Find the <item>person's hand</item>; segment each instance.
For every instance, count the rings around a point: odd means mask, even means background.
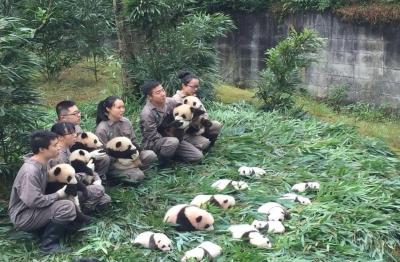
[[[91,184],[96,185],[102,185],[102,180],[100,179],[98,180],[96,180]]]
[[[93,172],[95,168],[95,165],[93,161],[93,159],[90,159],[87,165],[87,167],[91,169]]]
[[[56,192],[60,199],[62,199],[66,197],[67,196],[65,192],[67,185],[65,185],[65,186],[57,191]]]
[[[98,160],[104,158],[106,155],[106,151],[103,149],[97,149],[99,150],[95,150],[89,153],[91,158],[96,159],[94,160]]]

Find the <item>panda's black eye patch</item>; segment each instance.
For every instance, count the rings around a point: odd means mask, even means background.
[[[202,218],[202,216],[198,216],[196,219],[197,224],[198,223],[201,222]]]
[[[94,142],[96,145],[98,143],[97,139],[95,139]]]
[[[193,106],[196,106],[197,103],[195,102],[193,102]]]
[[[157,243],[160,243],[161,241],[162,240],[158,240]]]
[[[116,145],[117,148],[121,147],[122,143],[121,142],[117,142]]]
[[[175,113],[174,116],[177,116],[178,114],[179,113]]]
[[[132,147],[130,144],[128,147],[129,151]]]
[[[186,119],[186,115],[184,114],[182,114],[182,118],[185,119]]]
[[[223,203],[227,203],[229,201],[227,199],[223,201]]]
[[[184,99],[184,104],[187,104],[188,102],[188,100],[186,99]]]
[[[210,227],[210,226],[211,225],[207,224],[203,227],[206,229]]]
[[[82,156],[85,155],[85,152],[81,150],[79,150],[79,154]]]
[[[163,245],[162,248],[165,248],[167,246]]]
[[[54,175],[57,176],[61,173],[61,169],[62,168],[58,167],[54,170]]]
[[[68,175],[67,182],[69,182],[73,179],[71,178],[73,177],[69,176]]]

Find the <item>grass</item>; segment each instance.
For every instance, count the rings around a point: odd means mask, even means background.
[[[327,124],[313,118],[299,119],[288,118],[275,112],[269,113],[259,112],[251,105],[240,103],[231,105],[215,104],[208,109],[214,119],[224,122],[224,130],[214,149],[207,155],[202,165],[188,165],[178,164],[175,169],[152,169],[146,172],[147,179],[136,187],[115,187],[107,189],[113,199],[112,208],[98,217],[92,225],[68,238],[67,245],[73,247],[74,252],[62,255],[44,257],[38,252],[36,240],[27,234],[14,231],[7,219],[4,208],[0,213],[0,261],[69,261],[73,258],[85,256],[96,257],[103,261],[179,261],[185,251],[197,245],[200,241],[210,240],[222,246],[224,254],[218,261],[373,261],[382,260],[395,261],[395,248],[399,243],[400,178],[397,174],[400,162],[381,141],[359,137],[355,129],[343,124]],[[224,191],[236,198],[237,206],[226,211],[211,206],[207,208],[215,217],[215,230],[210,232],[179,233],[161,222],[164,215],[170,205],[190,202],[195,195],[202,193],[215,193],[210,186],[215,180],[222,178],[240,179],[237,170],[240,165],[259,166],[265,168],[269,174],[260,180],[246,179],[252,190],[242,192]],[[258,249],[240,241],[233,241],[226,229],[230,224],[251,223],[253,219],[264,218],[255,211],[263,203],[277,200],[291,209],[292,219],[284,223],[288,231],[282,235],[269,235],[274,244],[271,250]],[[163,253],[132,246],[131,241],[139,232],[150,230],[165,232],[174,242],[174,252]],[[294,183],[311,180],[319,181],[322,186],[320,192],[306,194],[314,203],[309,206],[301,206],[291,202],[278,200],[279,196],[287,192]]]

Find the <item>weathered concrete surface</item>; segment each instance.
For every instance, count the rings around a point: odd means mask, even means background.
[[[268,14],[233,14],[238,29],[226,38],[219,41],[218,46],[220,53],[222,74],[225,81],[241,86],[253,86],[258,76],[257,72],[264,67],[265,51],[274,46],[281,39],[286,36],[289,28],[293,26],[297,29],[312,28],[319,32],[321,36],[327,39],[327,44],[320,56],[318,64],[314,64],[305,70],[304,81],[306,87],[314,95],[318,97],[325,97],[331,88],[344,84],[349,85],[348,100],[353,101],[365,101],[376,104],[390,104],[396,107],[400,107],[400,27],[394,25],[376,26],[355,24],[343,21],[338,17],[329,13],[319,14],[314,13],[293,15],[286,18],[280,23]]]

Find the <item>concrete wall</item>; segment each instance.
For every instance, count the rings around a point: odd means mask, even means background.
[[[253,86],[257,76],[257,71],[264,67],[265,51],[269,48],[275,46],[278,41],[287,35],[288,29],[292,26],[298,29],[306,27],[315,29],[322,36],[327,39],[327,44],[320,56],[318,64],[314,64],[305,70],[304,82],[308,90],[317,97],[325,97],[329,91],[337,85],[346,84],[350,86],[347,98],[351,101],[366,101],[377,104],[390,104],[400,108],[400,27],[393,25],[379,26],[363,25],[341,21],[339,17],[329,13],[319,14],[298,14],[287,17],[280,23],[268,14],[233,14],[238,29],[227,37],[218,42],[221,60],[221,70],[225,81],[241,86]]]

